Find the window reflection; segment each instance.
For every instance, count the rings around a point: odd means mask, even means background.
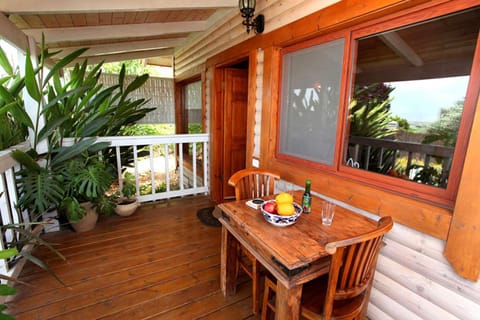
[[[344,157],[344,164],[352,167],[442,188],[446,188],[462,113],[480,22],[480,9],[448,16],[428,22],[359,39],[357,47],[357,60],[353,86],[353,101],[350,106],[348,143]]]
[[[335,149],[337,134],[337,124],[343,57],[344,39],[337,39],[332,41],[326,42],[310,47],[288,53],[283,56],[282,97],[280,119],[280,141],[278,150],[280,157],[284,156],[297,158],[325,165],[332,166],[334,161]]]

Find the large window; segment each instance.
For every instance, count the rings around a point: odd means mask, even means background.
[[[344,39],[338,39],[292,52],[286,52],[283,61],[282,96],[279,151],[281,155],[294,157],[329,166],[333,166],[337,132],[338,107],[339,103],[344,45]]]
[[[202,81],[196,81],[183,86],[183,106],[184,110],[183,114],[184,120],[184,133],[202,133]]]
[[[470,84],[480,26],[480,9],[476,8],[422,21],[410,17],[408,23],[404,20],[390,21],[384,29],[377,25],[352,32],[350,41],[339,39],[302,47],[298,45],[292,49],[286,48],[282,57],[282,83],[279,134],[277,153],[279,158],[312,166],[325,165],[339,174],[408,194],[450,204],[455,194],[466,149],[466,138],[471,125],[473,111],[478,97],[479,84]],[[342,82],[350,83],[348,90],[340,90]],[[350,54],[348,59],[344,59],[343,46]]]

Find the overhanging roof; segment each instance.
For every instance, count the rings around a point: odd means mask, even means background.
[[[62,49],[61,57],[78,48],[85,47],[90,48],[81,56],[89,58],[89,62],[102,61],[106,62],[137,58],[149,58],[168,57],[157,61],[172,62],[173,51],[180,48],[197,34],[205,31],[224,17],[237,10],[238,0],[139,0],[135,1],[127,0],[64,0],[60,1],[56,0],[2,0],[0,4],[0,12],[23,33],[31,37],[39,46],[44,33],[47,48]]]

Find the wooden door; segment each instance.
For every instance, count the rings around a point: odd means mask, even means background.
[[[242,69],[224,68],[224,100],[223,139],[223,198],[226,199],[234,197],[234,189],[228,185],[228,180],[232,174],[241,169],[245,168],[246,160],[246,143],[247,115],[248,81],[248,70]]]

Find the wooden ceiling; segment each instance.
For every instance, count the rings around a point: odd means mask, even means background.
[[[430,21],[382,33],[376,36],[369,36],[359,41],[358,49],[356,82],[361,85],[375,82],[398,81],[417,79],[425,79],[445,77],[464,76],[470,74],[480,28],[480,6],[465,11],[434,19]]]
[[[61,57],[78,48],[85,47],[89,48],[82,57],[88,57],[90,62],[108,61],[117,61],[127,57],[136,58],[171,57],[174,51],[187,43],[188,39],[206,30],[224,17],[238,10],[238,0],[135,0],[80,0],[41,0],[1,0],[0,5],[0,11],[18,28],[27,35],[32,36],[39,46],[44,33],[47,47],[62,49]],[[166,62],[172,59],[161,59]]]

